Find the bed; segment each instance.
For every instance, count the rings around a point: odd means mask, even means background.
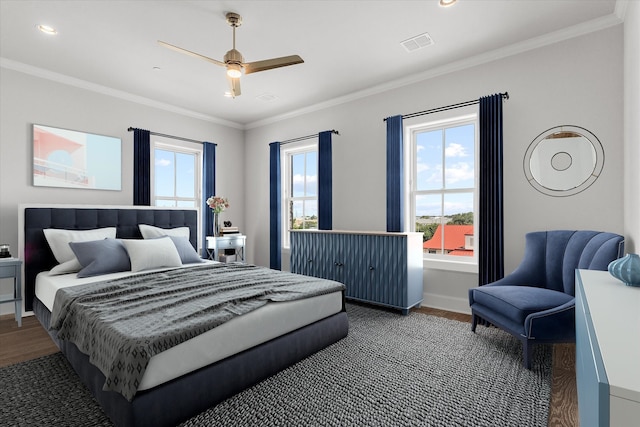
[[[105,385],[107,378],[96,361],[68,340],[59,339],[57,330],[48,329],[52,318],[59,315],[60,306],[54,307],[60,295],[59,288],[68,288],[71,292],[86,287],[112,286],[133,280],[129,272],[118,272],[78,279],[74,273],[51,276],[50,270],[59,264],[45,235],[45,230],[95,230],[115,227],[117,240],[139,244],[132,239],[142,239],[140,224],[163,230],[187,230],[190,246],[197,249],[197,214],[196,210],[161,209],[141,207],[37,207],[23,206],[21,248],[24,262],[25,292],[25,309],[33,311],[105,412],[117,426],[174,426],[225,399],[341,339],[348,334],[348,321],[345,310],[343,288],[299,299],[267,303],[152,356],[134,395],[108,389]],[[209,269],[235,275],[233,280],[249,280],[250,274],[278,275],[275,280],[292,280],[292,274],[249,265],[224,266],[216,262],[204,261],[189,266],[143,270],[137,273],[141,276],[162,275],[167,282],[175,283],[180,270],[190,270],[186,274],[196,275]]]

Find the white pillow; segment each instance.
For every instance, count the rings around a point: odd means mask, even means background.
[[[190,238],[190,234],[189,227],[179,227],[171,229],[166,229],[148,225],[146,224],[139,224],[138,226],[141,233],[144,239],[151,239],[164,236],[185,237],[188,239]]]
[[[74,257],[74,259],[57,265],[52,268],[49,273],[51,275],[59,275],[78,272],[84,267],[79,263],[78,259]]]
[[[178,267],[182,265],[180,256],[173,241],[168,237],[149,240],[133,239],[123,239],[122,241],[128,253],[131,264],[131,271],[135,272],[157,268],[168,267]]]
[[[116,227],[107,227],[98,229],[86,230],[45,229],[43,231],[46,239],[55,257],[59,264],[52,269],[50,274],[62,274],[75,272],[79,271],[82,267],[78,261],[69,244],[71,242],[80,242],[98,240],[116,237]]]

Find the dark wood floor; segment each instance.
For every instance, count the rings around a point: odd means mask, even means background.
[[[0,367],[6,366],[57,352],[57,348],[36,318],[32,316],[23,318],[22,327],[18,328],[12,314],[5,316],[0,316]],[[577,407],[577,398],[575,374],[575,345],[571,344],[554,345],[553,358],[553,375],[552,394],[548,427],[579,427]],[[422,307],[415,311],[465,322],[471,321],[469,315]]]

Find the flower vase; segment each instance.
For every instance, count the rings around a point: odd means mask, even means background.
[[[627,254],[627,255],[611,262],[608,266],[608,270],[611,275],[625,283],[628,286],[640,287],[640,256],[637,254]]]
[[[218,213],[214,213],[213,216],[213,235],[214,237],[218,237],[220,236],[219,219],[219,215]]]

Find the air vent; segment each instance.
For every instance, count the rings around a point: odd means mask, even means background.
[[[258,99],[265,102],[270,102],[276,100],[278,97],[275,95],[269,93],[265,93],[256,97]]]
[[[434,44],[434,41],[428,33],[424,33],[401,42],[401,44],[407,52],[412,52],[417,50],[428,46]]]

